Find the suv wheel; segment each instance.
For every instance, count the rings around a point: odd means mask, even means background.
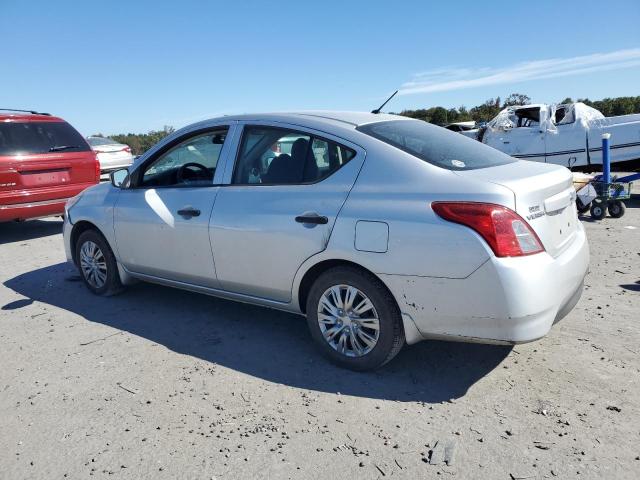
[[[308,323],[312,336],[326,357],[340,366],[359,371],[378,368],[392,359],[404,345],[405,339],[400,312],[393,297],[383,284],[375,276],[352,267],[336,267],[321,274],[310,289],[306,307]]]
[[[76,257],[77,265],[84,283],[94,294],[102,296],[110,296],[121,292],[123,289],[120,279],[114,254],[103,236],[95,230],[87,230],[80,235],[76,244]]]

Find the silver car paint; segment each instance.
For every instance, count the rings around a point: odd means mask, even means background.
[[[571,240],[553,256],[546,252],[528,257],[505,259],[496,258],[481,237],[470,229],[443,221],[430,209],[430,202],[436,200],[470,200],[497,203],[513,209],[529,209],[519,196],[517,178],[539,176],[569,177],[565,168],[523,161],[502,167],[456,173],[436,167],[356,131],[355,124],[400,118],[396,116],[342,113],[320,114],[273,114],[242,116],[203,122],[176,132],[138,159],[132,168],[136,168],[165,144],[189,132],[222,123],[247,123],[288,124],[299,129],[308,129],[356,146],[366,156],[354,185],[336,217],[330,234],[323,232],[324,250],[298,248],[294,259],[287,248],[278,248],[273,252],[262,249],[268,261],[260,264],[258,270],[265,284],[239,285],[242,275],[224,273],[208,283],[185,276],[170,278],[166,275],[133,273],[124,267],[120,270],[128,281],[129,276],[242,301],[298,312],[303,310],[299,296],[301,281],[310,268],[325,260],[346,260],[360,265],[375,273],[391,290],[402,312],[408,344],[424,338],[444,336],[468,340],[520,342],[538,338],[546,333],[558,316],[575,299],[588,265],[588,247],[581,225],[576,225]],[[225,238],[219,234],[239,228],[253,236],[251,246],[262,245],[260,237],[272,225],[262,217],[233,224],[230,218],[256,205],[240,198],[242,187],[229,186],[235,155],[227,155],[217,167],[222,179],[212,211],[210,237],[215,259],[220,265],[226,252],[242,262],[242,251],[232,251],[240,232]],[[71,222],[83,220],[97,224],[113,248],[113,206],[120,190],[102,185],[87,191],[72,209]],[[383,253],[356,250],[354,245],[357,221],[384,221],[389,227],[388,250]],[[284,276],[278,278],[276,287],[270,286],[269,268],[276,270],[283,264],[289,273],[296,262],[300,262],[287,291],[282,286]],[[272,231],[267,245],[282,247],[278,242],[290,242],[296,226],[302,234],[305,227],[292,220],[287,234]],[[295,205],[301,191],[292,188],[282,201]],[[219,203],[221,192],[227,189],[238,203]],[[71,224],[66,220],[64,231],[68,257]],[[157,259],[168,251],[149,243],[146,248],[159,250]],[[301,209],[276,212],[294,217]],[[323,182],[307,187],[317,187],[346,169],[347,165]],[[239,138],[237,134],[229,145],[234,151]],[[252,271],[252,261],[243,264],[247,271]],[[116,244],[115,254],[121,264],[122,258]],[[226,211],[216,211],[221,204]]]
[[[220,189],[216,184],[222,181],[223,172],[217,169],[212,187],[177,188],[139,188],[125,189],[120,192],[114,212],[114,227],[119,259],[123,266],[132,273],[148,275],[215,288],[219,288],[210,241],[209,225],[215,201]],[[226,158],[233,153],[230,146],[233,142],[236,125],[232,123],[228,135],[231,141],[224,144],[219,161],[226,162]],[[201,211],[199,216],[187,218],[182,217],[176,213],[188,206]]]
[[[359,146],[324,132],[295,125],[279,122],[277,126],[318,135],[337,141],[356,151],[356,156],[343,167],[322,181],[314,184],[300,185],[229,185],[221,189],[217,196],[215,210],[210,222],[211,240],[221,288],[228,291],[290,303],[292,279],[300,266],[306,259],[326,249],[336,219],[365,161],[365,151]],[[328,223],[324,225],[307,225],[294,222],[295,217],[304,214],[315,214],[328,217]],[[250,125],[265,125],[270,123],[255,121]],[[242,122],[239,127],[244,126],[246,122]]]

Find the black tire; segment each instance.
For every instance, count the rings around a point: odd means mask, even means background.
[[[95,230],[87,230],[80,234],[75,246],[76,258],[76,264],[79,271],[80,275],[88,289],[93,293],[100,296],[110,296],[115,295],[125,290],[120,279],[115,257],[108,243],[101,233]],[[93,242],[102,253],[106,267],[106,279],[101,286],[94,285],[87,277],[81,265],[81,250],[83,245],[88,242]]]
[[[576,206],[579,213],[582,214],[583,214],[589,211],[590,207],[590,203],[586,205],[585,206],[579,198],[578,198],[576,202]]]
[[[619,200],[616,200],[609,203],[607,208],[610,216],[614,218],[618,218],[622,217],[625,213],[626,209],[625,203]]]
[[[405,343],[405,335],[400,311],[394,298],[382,282],[372,274],[353,267],[343,266],[333,268],[325,272],[318,277],[312,286],[307,297],[306,310],[308,324],[311,334],[324,356],[334,363],[341,367],[357,371],[364,371],[378,368],[385,364],[395,357]],[[374,347],[366,354],[356,357],[350,357],[334,349],[323,336],[318,320],[318,307],[321,297],[329,288],[338,285],[346,285],[354,287],[366,295],[373,305],[379,319],[379,335]]]
[[[592,218],[598,220],[602,220],[606,215],[606,210],[605,205],[601,202],[597,202],[593,201],[590,210],[590,214]]]

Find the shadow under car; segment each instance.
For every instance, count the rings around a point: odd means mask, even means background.
[[[188,355],[272,382],[310,390],[389,400],[439,402],[463,396],[471,386],[498,366],[511,351],[511,347],[434,341],[426,341],[404,348],[394,360],[377,371],[360,373],[340,369],[327,361],[318,353],[309,334],[305,318],[301,316],[156,285],[142,284],[135,285],[119,296],[104,298],[90,294],[70,264],[61,263],[22,274],[4,282],[6,286],[28,299],[46,303],[79,315],[89,321],[103,324],[150,340],[182,354]],[[14,302],[9,308],[21,307]]]

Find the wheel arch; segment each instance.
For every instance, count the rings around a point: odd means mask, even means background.
[[[381,282],[395,300],[395,298],[385,283],[372,271],[355,262],[342,259],[325,259],[315,264],[307,269],[299,283],[297,291],[297,298],[299,307],[302,313],[306,315],[306,305],[307,297],[312,285],[319,276],[328,270],[340,266],[346,266],[351,267],[373,276]],[[396,307],[399,307],[396,299]]]
[[[297,289],[294,290],[297,295],[298,308],[302,313],[306,315],[306,304],[307,296],[313,283],[321,274],[330,269],[339,266],[349,266],[373,276],[379,281],[390,294],[394,301],[396,307],[401,315],[406,343],[410,345],[419,342],[424,339],[417,328],[413,319],[408,313],[402,311],[396,297],[385,281],[369,269],[355,262],[343,259],[335,258],[321,260],[314,264],[305,271],[300,281],[297,285]]]
[[[79,238],[82,233],[89,230],[94,230],[98,232],[106,240],[106,238],[102,231],[94,223],[85,220],[81,220],[74,223],[71,231],[70,238],[70,244],[72,257],[74,264],[78,265],[77,264],[76,245]]]
[[[77,267],[76,244],[81,234],[86,231],[90,230],[94,230],[102,237],[113,253],[116,259],[116,262],[121,283],[124,285],[130,285],[136,283],[137,280],[130,275],[124,268],[119,261],[114,247],[101,229],[93,222],[86,220],[80,220],[73,224],[69,239],[71,250],[72,260]]]

